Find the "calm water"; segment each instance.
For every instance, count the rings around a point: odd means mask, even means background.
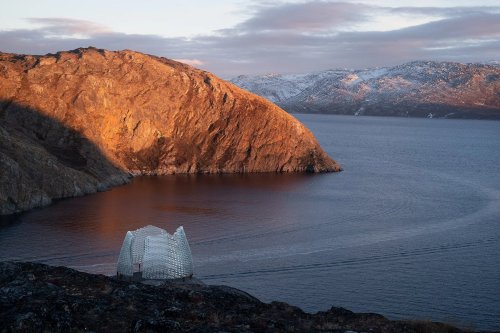
[[[324,310],[333,305],[360,311],[378,312],[392,318],[431,319],[477,329],[500,329],[500,122],[305,115],[298,115],[299,119],[311,129],[327,152],[343,164],[345,171],[339,174],[303,175],[182,176],[139,178],[129,185],[87,197],[60,201],[51,207],[26,213],[16,221],[0,225],[0,259],[32,260],[55,265],[66,265],[83,271],[114,274],[117,256],[126,231],[150,224],[164,227],[172,233],[178,225],[184,225],[193,251],[196,275],[208,283],[230,285],[248,291],[265,301],[282,300],[312,311]]]

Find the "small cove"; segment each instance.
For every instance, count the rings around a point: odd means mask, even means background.
[[[498,261],[500,250],[500,122],[429,119],[384,118],[314,115],[296,115],[313,132],[324,149],[344,166],[345,171],[337,174],[318,174],[184,175],[136,178],[131,184],[86,197],[63,200],[47,208],[28,212],[0,226],[0,259],[33,261],[66,266],[93,273],[115,274],[116,261],[125,232],[151,223],[172,232],[183,224],[191,245],[195,262],[195,275],[209,284],[225,284],[245,290],[265,301],[282,300],[310,311],[324,310],[332,306],[342,306],[354,311],[377,312],[392,318],[430,319],[478,329],[500,330],[500,265]]]

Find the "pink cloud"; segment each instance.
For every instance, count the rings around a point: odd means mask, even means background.
[[[174,60],[183,63],[193,66],[201,66],[205,64],[206,63],[198,59],[184,59],[180,58],[182,59],[172,59]]]
[[[107,33],[111,32],[111,29],[103,25],[93,22],[84,20],[64,18],[26,18],[28,22],[42,26],[44,31],[55,35],[93,35],[101,33]]]

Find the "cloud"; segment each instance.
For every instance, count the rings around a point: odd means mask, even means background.
[[[323,31],[342,26],[368,20],[369,18],[367,14],[369,10],[375,8],[374,6],[359,4],[340,2],[333,2],[313,1],[313,2],[285,4],[278,6],[261,6],[254,16],[236,27],[237,30],[267,31],[272,30],[287,30],[303,32],[318,31]]]
[[[209,42],[207,49],[224,50],[230,57],[226,60],[223,55],[211,61],[214,68],[224,66],[224,71],[233,73],[260,72],[305,72],[338,67],[359,68],[394,65],[408,61],[419,59],[446,60],[469,62],[498,58],[500,35],[500,14],[470,10],[459,14],[453,10],[453,16],[406,28],[388,31],[340,31],[330,34],[306,34],[296,31],[273,30],[269,31],[253,30],[230,32],[218,37],[204,38],[204,42]]]
[[[205,64],[204,62],[198,59],[184,59],[180,58],[182,59],[173,59],[173,60],[187,64],[193,66],[201,66]]]
[[[41,27],[34,29],[0,31],[0,48],[5,52],[40,54],[88,46],[113,50],[130,49],[175,59],[215,73],[224,77],[271,72],[291,73],[315,71],[334,68],[359,68],[394,65],[413,60],[447,60],[468,62],[498,59],[500,52],[500,7],[415,8],[411,7],[399,7],[395,8],[337,2],[312,1],[306,3],[259,6],[249,19],[232,28],[219,31],[215,34],[186,38],[168,38],[156,35],[126,34],[112,31],[101,25],[86,21],[56,18],[29,19]],[[376,19],[376,15],[425,15],[433,18],[422,24],[385,31],[374,31],[351,28],[359,24]]]
[[[392,13],[399,14],[428,15],[433,16],[441,16],[450,17],[468,15],[480,13],[497,13],[500,11],[500,7],[488,6],[477,6],[475,7],[396,7],[392,8],[382,7],[385,11]]]
[[[432,43],[447,40],[452,40],[458,42],[468,39],[473,38],[479,39],[483,38],[500,38],[500,13],[493,14],[487,13],[475,13],[439,20],[416,26],[383,33],[377,33],[351,34],[346,36],[354,39],[358,36],[364,39],[367,35],[378,40],[391,41],[425,41]]]
[[[45,33],[57,36],[80,35],[90,35],[110,32],[112,30],[107,27],[93,22],[83,20],[63,18],[27,18],[26,21],[36,25],[40,25]]]
[[[151,54],[168,56],[172,58],[190,58],[182,56],[185,52],[190,53],[190,45],[185,38],[167,38],[155,35],[128,34],[112,31],[101,25],[86,21],[80,20],[56,18],[29,18],[29,22],[40,24],[40,28],[32,29],[4,30],[0,32],[0,51],[5,52],[33,54],[40,54],[53,53],[62,50],[68,50],[80,47],[93,46],[113,50],[132,49]]]

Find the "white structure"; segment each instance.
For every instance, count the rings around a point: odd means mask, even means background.
[[[192,276],[193,272],[193,264],[191,251],[183,228],[181,225],[172,236],[166,230],[153,226],[149,225],[134,231],[128,231],[125,237],[119,256],[117,268],[117,272],[119,276],[133,277],[135,273],[141,273],[143,279],[172,279]]]

